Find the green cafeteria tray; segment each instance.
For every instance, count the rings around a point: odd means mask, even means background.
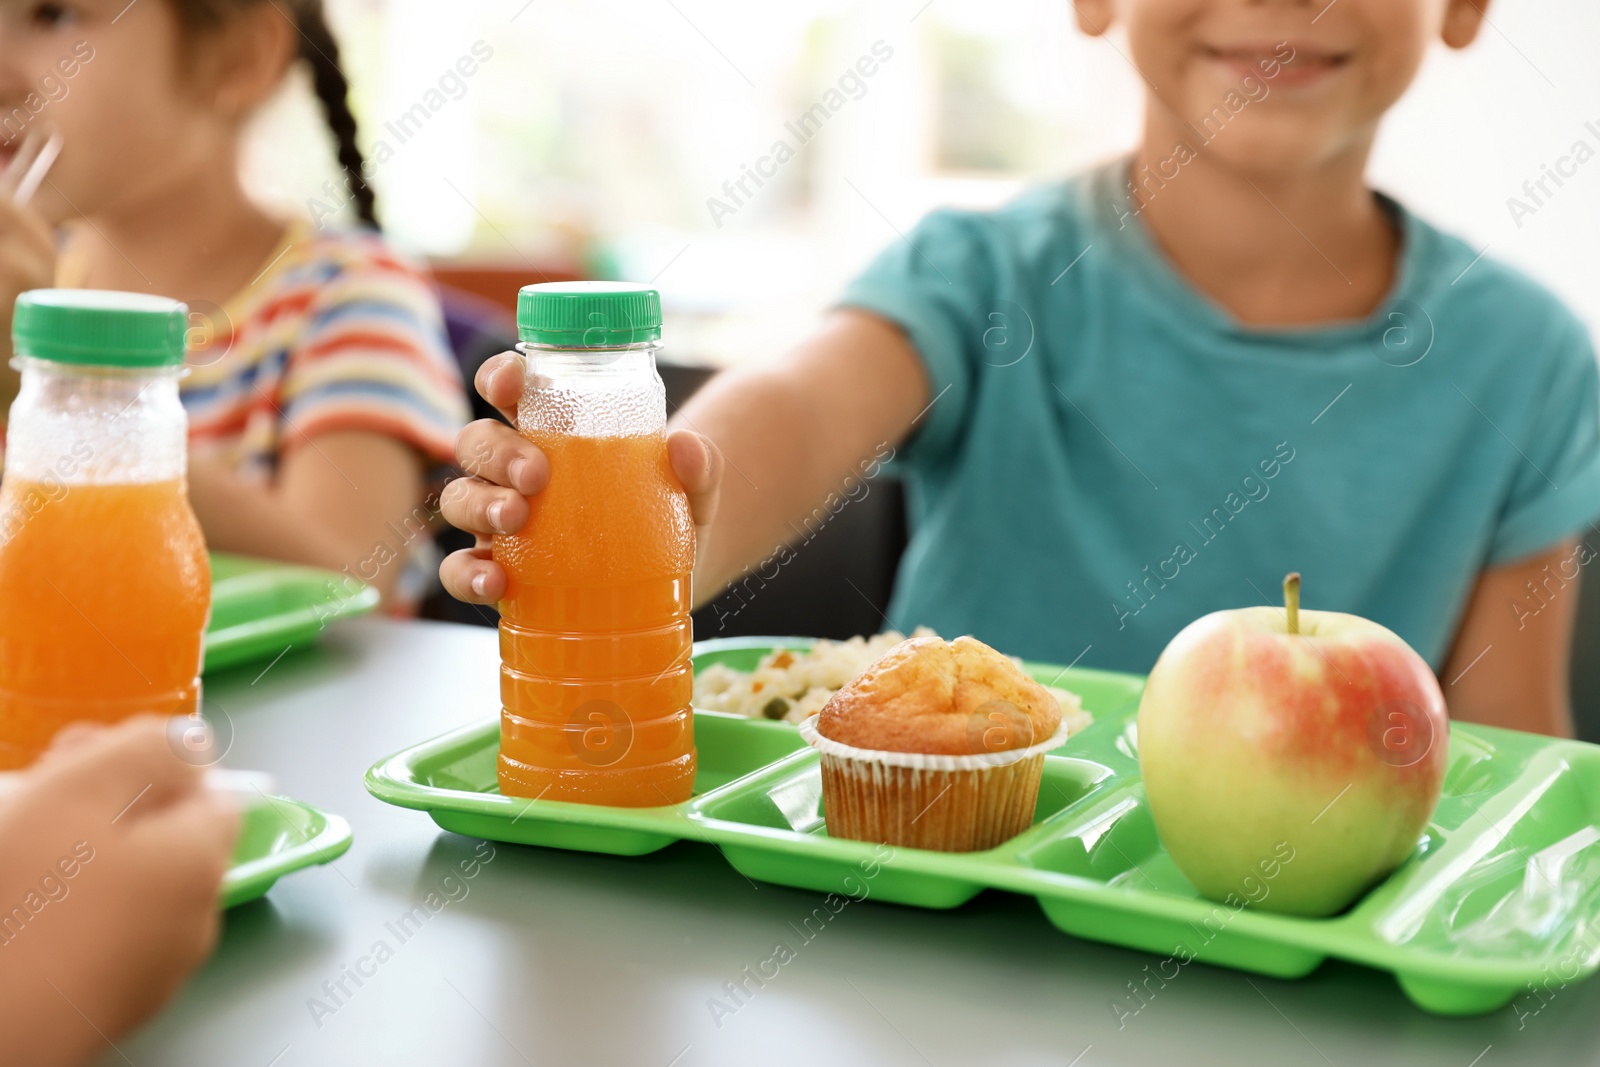
[[[819,759],[789,724],[697,710],[694,716],[699,765],[694,797],[670,808],[623,809],[500,796],[496,786],[497,720],[464,728],[382,760],[366,773],[367,790],[382,801],[426,811],[442,828],[479,838],[625,855],[646,854],[682,838],[716,844],[731,865],[751,879],[827,893],[930,908],[956,908],[987,887],[1036,897],[1049,921],[1070,935],[1142,949],[1162,957],[1153,970],[1168,980],[1191,959],[1282,978],[1304,977],[1331,956],[1390,971],[1413,1002],[1435,1014],[1468,1015],[1495,1010],[1518,995],[1537,996],[1590,975],[1600,964],[1600,746],[1466,724],[1452,725],[1443,797],[1418,847],[1402,867],[1338,917],[1309,919],[1236,908],[1200,898],[1161,848],[1143,793],[1137,759],[1136,712],[1142,677],[1026,663],[1031,676],[1076,691],[1097,721],[1047,757],[1033,827],[989,852],[953,854],[828,838],[822,816]],[[697,642],[696,671],[716,662],[747,671],[772,647],[805,648],[801,639],[763,638]]]
[[[329,863],[347,851],[353,839],[348,821],[293,799],[273,796],[245,812],[230,868],[224,875],[220,892],[221,907],[230,908],[263,897],[283,875],[310,866]]]
[[[211,616],[205,636],[204,671],[212,671],[263,658],[274,657],[289,648],[310,643],[332,620],[371,611],[379,602],[377,589],[337,572],[215,552],[211,556],[212,582]]]

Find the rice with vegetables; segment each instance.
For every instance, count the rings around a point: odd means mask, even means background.
[[[818,640],[808,651],[779,649],[762,657],[754,671],[738,671],[719,663],[707,667],[695,677],[693,703],[696,708],[798,723],[820,711],[834,693],[855,678],[906,637],[892,630],[869,637],[856,636],[844,641]],[[1059,688],[1046,686],[1060,705],[1064,721],[1074,735],[1093,721],[1090,714],[1082,710],[1078,695]],[[933,636],[932,629],[918,626],[912,637]]]

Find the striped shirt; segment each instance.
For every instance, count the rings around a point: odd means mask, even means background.
[[[435,290],[420,269],[400,259],[378,235],[356,230],[314,230],[304,222],[293,222],[262,274],[221,308],[192,306],[187,363],[191,371],[179,386],[189,420],[191,448],[223,457],[241,477],[261,483],[271,479],[282,457],[319,435],[344,429],[384,433],[410,444],[432,461],[452,462],[454,436],[470,415],[459,372],[448,345]]]

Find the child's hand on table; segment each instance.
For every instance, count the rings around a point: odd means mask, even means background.
[[[169,740],[169,720],[144,715],[110,727],[70,726],[16,787],[0,799],[0,1033],[0,1063],[36,1066],[80,1063],[157,1010],[212,949],[219,926],[217,894],[238,832],[239,816],[229,801],[202,786],[202,768],[181,761]]]
[[[488,418],[468,424],[456,438],[457,460],[469,476],[452,481],[441,495],[441,510],[446,522],[476,535],[476,546],[451,553],[442,563],[439,574],[446,591],[467,603],[494,604],[506,594],[507,576],[491,556],[492,535],[518,532],[530,518],[528,498],[542,491],[550,475],[545,454],[511,427]],[[707,436],[680,428],[667,433],[668,458],[686,492],[695,526],[697,564],[704,556],[707,529],[715,513],[723,471],[723,456]],[[506,352],[485,362],[474,377],[478,392],[514,423],[523,385],[523,363],[520,355]]]

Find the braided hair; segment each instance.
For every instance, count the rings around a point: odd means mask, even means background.
[[[276,6],[291,15],[299,35],[298,58],[305,60],[311,68],[313,87],[335,142],[335,152],[360,221],[374,230],[379,229],[374,193],[363,175],[364,159],[357,142],[357,124],[348,102],[349,85],[340,63],[340,50],[325,17],[322,0],[272,0]],[[260,0],[173,0],[181,24],[190,31],[213,29],[223,24],[230,15]]]

